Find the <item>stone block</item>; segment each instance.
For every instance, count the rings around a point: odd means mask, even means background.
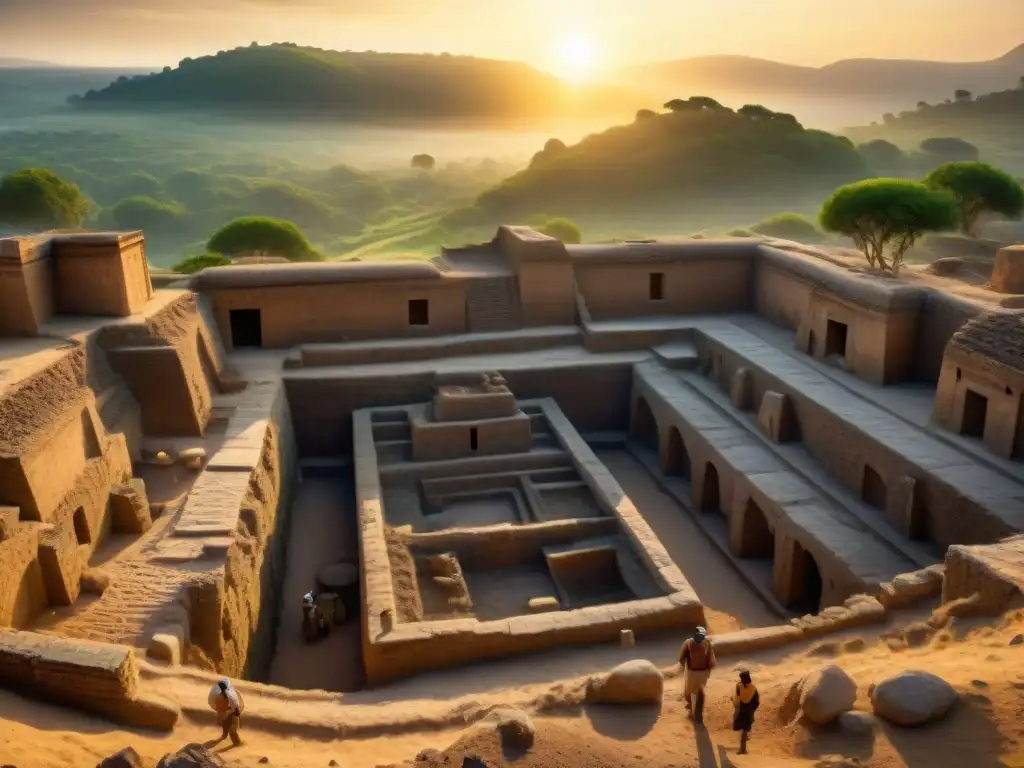
[[[528,602],[527,608],[530,613],[542,613],[562,610],[558,598],[551,596],[531,598]]]
[[[771,440],[776,443],[783,443],[792,440],[794,436],[793,410],[789,397],[784,394],[772,391],[766,391],[763,397],[758,415],[758,424],[762,432]]]
[[[0,542],[11,539],[15,535],[20,514],[20,508],[15,506],[0,506]]]
[[[41,531],[38,552],[38,557],[48,602],[56,606],[71,605],[80,594],[83,559],[69,526],[49,526]]]
[[[111,519],[111,528],[114,533],[135,534],[141,534],[147,531],[152,525],[152,517],[149,503],[144,484],[140,487],[134,484],[120,484],[112,487],[109,495]]]
[[[1024,245],[1015,245],[1000,249],[997,253],[992,274],[992,289],[998,293],[1024,294]]]
[[[744,366],[736,370],[732,378],[731,387],[731,398],[733,406],[740,410],[747,410],[751,407],[751,403],[753,396],[753,378],[750,370]]]
[[[173,666],[180,665],[186,646],[186,640],[184,628],[179,624],[168,624],[160,626],[154,633],[147,649],[147,655],[151,658],[168,663]]]

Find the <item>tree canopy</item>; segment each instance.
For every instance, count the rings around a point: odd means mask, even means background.
[[[979,157],[979,151],[977,147],[961,138],[953,137],[937,137],[923,140],[920,145],[921,150],[943,161],[977,161]]]
[[[43,229],[79,227],[88,215],[90,203],[75,184],[63,179],[51,171],[44,168],[25,168],[5,176],[0,182],[0,221],[16,227]]]
[[[767,218],[750,227],[752,232],[765,236],[804,242],[820,239],[821,233],[812,221],[798,213],[786,212]]]
[[[957,220],[957,206],[952,195],[944,191],[930,189],[921,183],[907,180],[882,178],[862,181],[840,187],[825,201],[818,220],[824,230],[849,236],[864,253],[871,266],[898,275],[905,252],[925,233],[953,228]],[[886,261],[885,250],[889,250],[890,260]]]
[[[1008,174],[987,164],[978,162],[957,162],[943,164],[931,172],[924,180],[925,185],[932,189],[947,191],[953,195],[959,208],[961,231],[970,237],[976,234],[979,217],[985,213],[993,213],[1018,219],[1024,210],[1024,190],[1019,182]]]
[[[557,218],[547,221],[539,230],[544,234],[559,240],[566,244],[579,244],[582,240],[582,233],[580,227],[570,220],[563,218]]]
[[[436,167],[436,161],[433,156],[423,153],[425,154],[417,154],[412,157],[411,163],[411,167],[417,169],[431,171]]]
[[[207,244],[207,251],[211,253],[232,256],[256,253],[281,256],[293,261],[307,261],[318,260],[322,258],[298,228],[292,222],[266,217],[242,217],[230,222],[219,229],[210,239]]]
[[[174,231],[184,219],[186,212],[180,205],[160,202],[145,196],[133,196],[121,200],[111,210],[112,219],[120,229],[140,229],[150,233],[159,235]]]

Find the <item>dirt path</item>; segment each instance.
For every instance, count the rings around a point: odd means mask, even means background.
[[[644,467],[624,450],[598,451],[598,456],[607,467],[651,527],[704,604],[711,633],[721,633],[745,627],[757,627],[778,624],[779,620],[752,591],[732,566],[708,540],[687,513],[669,496],[655,486]]]
[[[353,496],[350,483],[306,477],[293,504],[286,573],[282,593],[282,614],[278,630],[277,651],[271,665],[269,680],[272,684],[300,690],[316,689],[343,692],[359,690],[363,685],[360,628],[358,617],[351,617],[344,625],[333,627],[330,636],[314,644],[307,644],[301,636],[301,602],[303,594],[316,587],[316,574],[324,566],[343,560],[355,562],[358,550],[355,534]]]

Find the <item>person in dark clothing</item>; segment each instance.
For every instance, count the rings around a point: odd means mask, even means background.
[[[733,698],[735,707],[733,723],[733,731],[740,731],[740,743],[739,754],[747,754],[747,742],[754,720],[754,714],[759,707],[759,693],[753,684],[749,671],[744,670],[739,673],[739,678]]]

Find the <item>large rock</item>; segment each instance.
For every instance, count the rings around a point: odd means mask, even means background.
[[[857,685],[842,668],[834,664],[825,666],[809,675],[803,682],[801,687],[800,706],[807,719],[816,724],[822,725],[834,721],[839,715],[852,709],[856,699]]]
[[[592,702],[616,704],[635,704],[660,703],[662,699],[664,680],[661,672],[652,662],[645,660],[635,660],[621,664],[605,675],[592,678],[587,684],[586,699]]]
[[[105,758],[97,764],[97,768],[142,768],[143,764],[141,757],[133,748],[129,746],[112,755]]]
[[[527,714],[516,708],[502,708],[494,709],[486,718],[485,723],[494,724],[500,738],[503,751],[507,754],[521,754],[527,752],[534,744],[535,729],[531,719]]]
[[[932,674],[921,671],[906,671],[877,684],[870,690],[870,698],[875,714],[894,724],[904,726],[918,726],[944,717],[958,699],[958,694],[946,681]]]
[[[1000,249],[997,253],[992,274],[992,290],[1001,293],[1019,294],[1024,293],[1024,245],[1015,245]]]
[[[220,756],[199,744],[189,744],[173,754],[164,755],[155,768],[225,768],[226,763]]]

